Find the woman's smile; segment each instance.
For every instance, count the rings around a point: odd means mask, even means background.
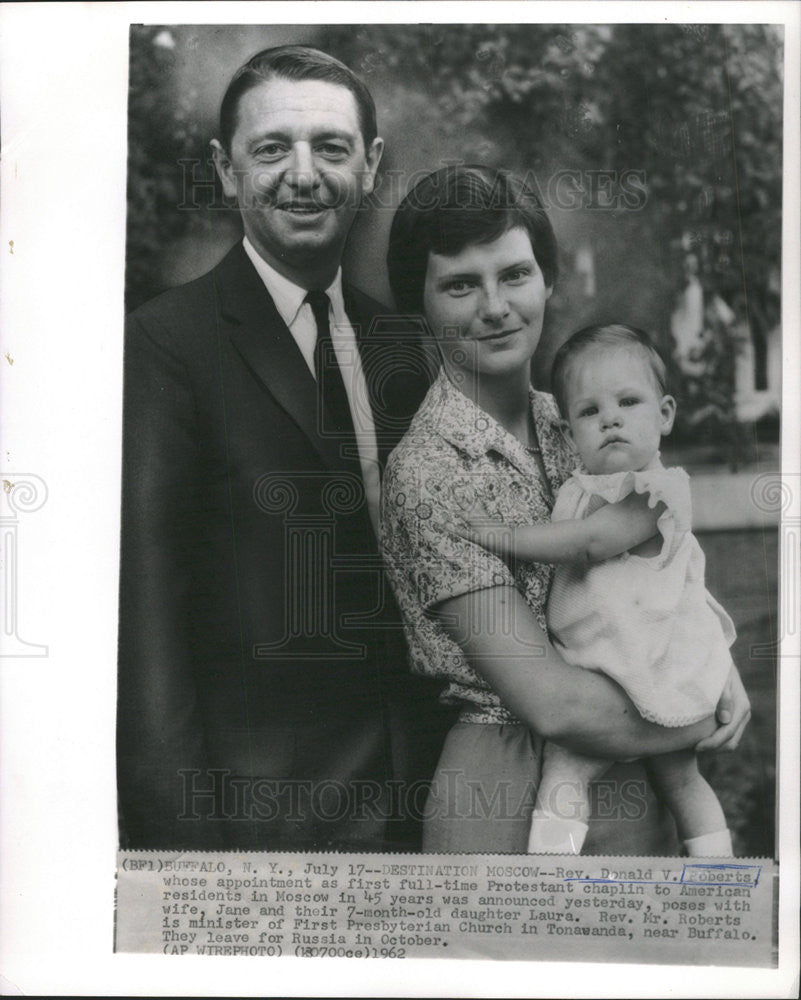
[[[429,326],[442,354],[446,371],[451,375],[462,373],[473,379],[480,377],[524,376],[527,385],[530,361],[540,340],[545,304],[552,290],[546,286],[527,231],[515,226],[490,243],[472,244],[453,256],[430,253],[424,288],[424,307]]]
[[[510,330],[504,330],[494,333],[490,333],[477,338],[479,340],[496,342],[508,338],[521,331],[520,327]]]

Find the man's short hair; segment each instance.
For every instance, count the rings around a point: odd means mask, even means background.
[[[504,171],[481,165],[447,166],[426,176],[409,191],[396,211],[391,228],[387,260],[390,284],[398,306],[403,311],[417,314],[423,312],[423,297],[429,253],[450,256],[458,254],[469,245],[493,242],[511,229],[521,227],[528,233],[537,262],[549,287],[554,285],[557,274],[557,244],[550,221],[536,193],[528,186]]]
[[[230,152],[232,139],[237,125],[239,103],[244,94],[263,83],[275,78],[297,81],[318,80],[342,86],[354,94],[361,130],[366,150],[377,136],[376,113],[373,98],[364,83],[343,63],[332,56],[314,47],[301,45],[284,45],[266,49],[256,54],[233,75],[223,98],[220,111],[220,140],[224,148]]]
[[[664,395],[667,388],[667,373],[665,364],[648,335],[638,328],[622,324],[605,324],[585,327],[572,335],[555,354],[551,371],[551,389],[563,418],[568,419],[567,401],[569,376],[576,359],[590,348],[597,345],[626,350],[640,358],[650,371],[659,394]]]

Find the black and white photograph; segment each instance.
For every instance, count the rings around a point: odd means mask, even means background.
[[[132,25],[129,109],[125,389],[118,744],[121,846],[155,848],[627,854],[631,855],[774,856],[775,647],[778,512],[754,487],[778,468],[781,374],[780,312],[783,37],[776,25],[413,25],[342,27]]]
[[[534,995],[530,981],[508,977],[519,961],[569,963],[584,986],[639,995],[650,976],[692,971],[694,990],[715,995],[788,995],[787,936],[797,935],[798,523],[798,190],[798,105],[786,83],[798,70],[798,14],[779,4],[653,4],[567,4],[534,13],[528,5],[463,4],[458,24],[437,4],[334,4],[222,5],[67,4],[108,91],[86,82],[73,131],[55,115],[53,148],[86,191],[80,204],[62,172],[56,213],[4,211],[4,578],[4,781],[34,837],[6,812],[1,845],[21,923],[34,921],[33,860],[53,848],[64,865],[101,842],[103,872],[91,922],[62,932],[105,953],[90,975],[73,970],[68,992],[108,992],[124,965],[136,976],[121,992],[249,992],[259,961],[277,970],[274,990],[431,994],[433,972],[452,993],[474,976],[475,995]],[[16,49],[3,76],[5,210],[21,177],[27,193],[49,187],[37,120],[15,110],[16,81],[43,118],[61,105]],[[18,932],[4,930],[3,948],[29,985],[3,978],[12,994],[55,979],[31,970]],[[45,689],[51,705],[31,756],[31,706]],[[535,995],[578,995],[578,984],[557,974]],[[106,278],[79,251],[102,255],[108,230]],[[310,971],[288,987],[287,955]],[[108,50],[97,49],[101,15],[112,30]],[[402,958],[414,979],[393,982],[391,969]],[[354,959],[326,980],[324,959]],[[9,41],[30,22],[6,17]],[[713,965],[730,976],[716,990]],[[62,890],[49,876],[50,907]]]

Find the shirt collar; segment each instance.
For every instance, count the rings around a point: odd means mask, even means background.
[[[437,411],[437,431],[448,442],[474,459],[493,451],[500,453],[519,468],[531,462],[531,455],[521,442],[457,388],[441,367],[433,387],[434,405]],[[534,421],[541,441],[546,428],[560,432],[560,422],[554,405],[548,396],[529,387],[529,400]]]
[[[246,235],[243,240],[243,247],[266,287],[281,317],[290,329],[296,318],[306,299],[307,290],[300,287],[277,271],[260,256]],[[331,302],[335,317],[344,311],[341,272],[339,268],[330,286],[325,290]]]

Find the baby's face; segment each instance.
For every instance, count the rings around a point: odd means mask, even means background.
[[[567,382],[567,396],[569,431],[587,469],[591,474],[607,474],[623,471],[639,471],[657,466],[659,462],[658,454],[661,437],[671,430],[675,413],[675,403],[672,397],[661,394],[645,357],[640,358],[636,349],[610,349],[606,347],[590,347],[574,360]]]

